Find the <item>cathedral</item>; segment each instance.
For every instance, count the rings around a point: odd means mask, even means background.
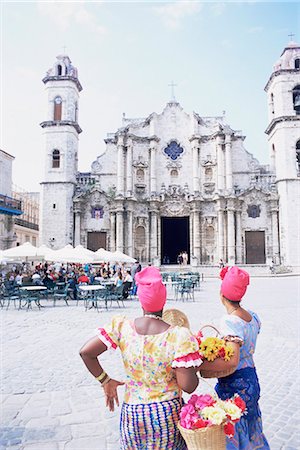
[[[123,115],[120,129],[106,136],[106,151],[92,163],[89,173],[78,171],[78,142],[81,131],[78,121],[79,96],[82,89],[77,70],[66,55],[60,55],[43,79],[48,95],[48,118],[41,124],[45,137],[45,171],[42,183],[41,222],[41,243],[58,249],[69,243],[76,245],[80,244],[94,251],[101,247],[112,251],[119,250],[143,262],[158,265],[176,263],[179,252],[187,252],[189,264],[193,266],[214,265],[221,259],[229,264],[277,264],[299,267],[300,185],[300,46],[292,41],[284,49],[265,86],[269,116],[266,133],[269,144],[270,166],[262,165],[244,146],[244,134],[227,123],[225,116],[207,117],[185,111],[174,96],[159,113],[153,112],[146,118],[129,118]]]

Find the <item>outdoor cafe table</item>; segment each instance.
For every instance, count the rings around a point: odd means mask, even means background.
[[[38,285],[31,285],[27,286],[24,286],[20,287],[20,290],[30,292],[39,292],[47,290],[47,288],[46,286]],[[22,307],[24,307],[27,305],[28,309],[29,307],[31,302],[30,297],[28,298],[24,297],[25,304]],[[36,304],[39,308],[43,307],[40,303],[39,298],[34,299],[34,300]],[[21,303],[20,306],[21,307]]]
[[[86,292],[90,294],[92,299],[95,299],[95,295],[94,297],[95,292],[101,290],[105,290],[105,286],[99,285],[79,285],[79,289],[84,292]],[[92,301],[92,305],[91,308],[93,307],[97,309],[97,303],[96,301]],[[87,303],[86,304],[87,306]]]

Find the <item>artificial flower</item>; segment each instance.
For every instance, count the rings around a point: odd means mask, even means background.
[[[222,406],[227,415],[229,416],[230,420],[234,421],[239,420],[242,414],[242,411],[234,402],[226,400],[227,401],[224,401]]]
[[[208,407],[205,407],[202,411],[202,417],[210,421],[214,425],[219,425],[223,423],[226,418],[226,412],[220,406],[214,407],[216,406],[212,406]]]
[[[246,405],[245,401],[239,396],[237,395],[235,396],[233,402],[234,400],[235,405],[237,405],[242,411],[243,413],[246,409]]]
[[[233,437],[235,432],[235,428],[233,424],[230,422],[226,422],[228,423],[225,423],[224,427],[224,431],[227,436],[231,438],[232,437]]]

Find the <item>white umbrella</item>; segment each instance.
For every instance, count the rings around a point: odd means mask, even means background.
[[[99,248],[94,254],[94,262],[109,262],[114,261],[113,256],[114,258],[114,254],[112,252],[108,251],[103,248]]]
[[[128,255],[125,254],[119,251],[115,251],[114,253],[113,251],[113,257],[112,261],[118,262],[129,263],[135,263],[136,261],[137,260],[133,258]]]
[[[34,246],[31,243],[27,242],[19,246],[8,249],[3,251],[3,258],[20,259],[34,259],[38,258],[43,259],[43,255],[38,248]]]
[[[4,254],[3,256],[3,251],[0,250],[0,264],[6,264],[7,258],[5,258]]]
[[[54,256],[56,251],[48,247],[44,244],[38,248],[39,251],[43,256],[46,261],[53,261]]]
[[[95,251],[94,253],[93,251],[86,248],[81,245],[77,245],[74,250],[77,252],[75,253],[79,253],[93,257],[95,255]]]
[[[45,257],[48,261],[52,261],[64,263],[81,263],[79,264],[89,263],[93,262],[93,256],[90,256],[84,253],[73,248],[74,247],[70,244],[69,244],[64,247],[58,250],[55,250],[48,253]]]

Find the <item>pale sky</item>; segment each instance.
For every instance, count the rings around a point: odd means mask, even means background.
[[[244,147],[264,164],[269,163],[267,140],[264,131],[267,126],[267,102],[264,87],[279,56],[290,39],[288,35],[292,32],[296,41],[300,42],[300,2],[201,2],[193,1],[159,2],[144,1],[138,2],[22,2],[2,1],[1,9],[1,148],[16,157],[13,166],[13,182],[25,190],[38,191],[43,178],[45,146],[43,131],[39,124],[46,119],[47,97],[42,79],[64,47],[74,66],[78,68],[80,81],[83,87],[80,97],[79,112],[79,124],[83,130],[79,144],[79,171],[89,171],[91,163],[105,150],[104,138],[108,132],[115,132],[122,124],[122,112],[128,117],[146,117],[153,112],[160,113],[171,96],[169,84],[173,80],[177,85],[175,92],[176,98],[187,113],[196,112],[201,116],[220,116],[225,109],[228,123],[234,130],[242,130],[246,138]]]

